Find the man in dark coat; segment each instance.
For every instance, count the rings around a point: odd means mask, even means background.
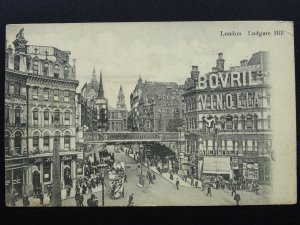
[[[83,207],[83,204],[84,198],[83,194],[80,194],[79,200],[78,203],[78,207]]]
[[[209,194],[211,198],[212,197],[211,190],[211,186],[209,185],[207,189],[207,197]]]
[[[179,181],[177,177],[176,180],[176,189],[179,190]]]
[[[40,205],[43,205],[44,196],[42,191],[40,191],[39,197],[40,201]]]
[[[237,192],[234,197],[235,202],[236,200],[236,204],[238,207],[239,204],[240,199],[241,201],[241,197],[240,196]]]
[[[132,206],[133,202],[133,193],[129,196],[128,205],[126,206]]]
[[[234,184],[232,187],[232,195],[233,197],[236,193],[236,186]]]

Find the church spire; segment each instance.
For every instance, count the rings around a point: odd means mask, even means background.
[[[118,99],[116,107],[118,110],[126,110],[125,97],[122,89],[122,85],[120,85],[120,87],[118,95]]]
[[[92,81],[96,81],[96,76],[95,67],[94,65],[92,76]]]
[[[102,81],[102,73],[100,69],[100,79],[98,93],[98,98],[103,99],[104,97],[104,91]]]

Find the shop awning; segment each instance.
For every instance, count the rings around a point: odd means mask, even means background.
[[[210,174],[230,174],[230,158],[228,157],[204,157],[203,168],[203,173]]]

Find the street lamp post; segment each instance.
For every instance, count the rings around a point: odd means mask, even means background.
[[[102,205],[104,208],[105,203],[104,202],[104,183],[105,179],[106,167],[101,165],[100,169],[101,175],[100,173],[101,177],[102,189]]]
[[[143,170],[142,171],[143,166],[143,154],[144,146],[141,144],[140,143],[139,149],[140,159],[141,169],[141,173],[139,179],[139,185],[137,186],[141,187],[144,187]]]

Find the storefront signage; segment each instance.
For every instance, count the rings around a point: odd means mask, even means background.
[[[248,86],[255,85],[255,81],[254,83],[253,78],[252,72],[250,69],[249,71],[237,72],[231,72],[221,73],[223,72],[209,74],[208,76],[204,74],[200,75],[199,74],[199,79],[198,83],[199,85],[199,89],[204,89],[208,88],[215,89],[221,86],[222,88],[243,87]]]
[[[63,161],[65,161],[72,160],[72,156],[62,156],[61,159]]]
[[[261,93],[254,91],[250,91],[252,92],[235,93],[231,93],[215,94],[209,95],[205,94],[203,95],[199,95],[200,109],[205,111],[206,110],[216,110],[237,109],[245,109],[258,108],[262,107]]]

